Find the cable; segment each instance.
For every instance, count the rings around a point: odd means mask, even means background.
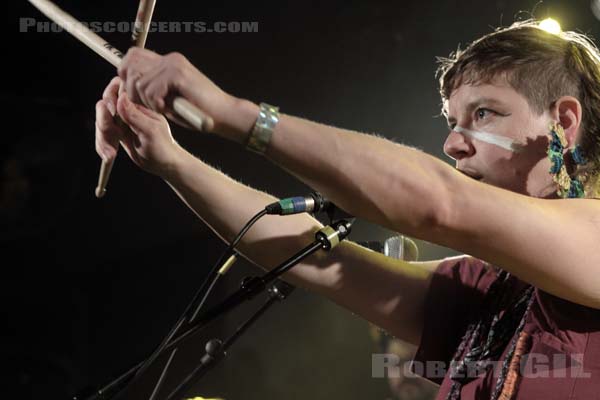
[[[198,299],[202,296],[201,300],[195,308],[192,317],[188,322],[192,322],[204,305],[220,277],[226,272],[236,259],[235,252],[235,247],[251,227],[268,212],[264,209],[251,218],[233,240],[221,255],[210,271],[199,289],[197,290],[192,299],[188,304],[180,317],[160,344],[142,364],[137,369],[134,376],[128,383],[128,385],[145,372],[163,352],[173,337],[185,322]],[[225,257],[229,257],[226,263],[222,264]]]
[[[195,310],[189,322],[190,324],[194,321],[207,299],[213,289],[216,282],[229,268],[233,264],[234,260],[229,264],[231,257],[224,264],[223,261],[226,257],[230,257],[235,255],[235,248],[240,241],[250,228],[261,218],[267,214],[267,210],[263,209],[252,218],[242,229],[222,254],[213,267],[200,290],[195,295],[190,306],[197,300],[207,282],[212,278],[213,281],[207,289],[205,294]],[[219,271],[225,271],[222,273]]]

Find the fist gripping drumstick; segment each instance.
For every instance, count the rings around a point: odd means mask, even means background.
[[[74,18],[59,8],[49,0],[27,0],[31,3],[50,19],[60,26],[114,66],[118,68],[124,55],[118,50]],[[211,130],[214,125],[214,121],[210,117],[206,115],[194,105],[182,97],[176,97],[173,101],[173,110],[190,125],[199,130]],[[104,167],[105,171],[111,169]]]

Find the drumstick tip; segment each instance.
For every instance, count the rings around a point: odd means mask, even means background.
[[[104,197],[106,193],[106,189],[105,188],[97,187],[96,186],[95,193],[96,198],[100,199]]]

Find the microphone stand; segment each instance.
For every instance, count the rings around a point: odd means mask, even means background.
[[[214,320],[226,314],[247,300],[251,299],[264,290],[272,282],[303,260],[320,249],[329,251],[336,246],[350,234],[353,218],[349,221],[342,219],[320,229],[315,235],[315,240],[310,244],[295,254],[287,260],[261,277],[252,277],[244,279],[240,288],[225,300],[212,308],[188,325],[188,329],[175,337],[165,347],[165,351],[171,349],[182,341],[194,335]],[[188,389],[196,373],[204,375],[207,369],[224,356],[223,344],[219,344],[214,341],[208,341],[207,348],[206,361],[201,361],[201,365],[195,369],[191,378],[189,376],[170,394],[169,399],[179,395]],[[87,400],[113,399],[119,395],[135,375],[138,369],[145,362],[142,361],[86,399]],[[265,311],[259,311],[256,316],[251,318],[247,327],[242,326],[240,332],[228,339],[228,347],[232,344],[231,339],[235,340]],[[163,370],[161,376],[163,376],[170,363],[169,361]],[[158,382],[159,387],[163,382]],[[153,391],[157,392],[158,386]],[[108,394],[115,391],[114,395]]]
[[[269,298],[252,316],[236,329],[236,331],[224,342],[218,339],[213,339],[207,342],[205,355],[201,358],[200,364],[168,395],[167,400],[182,398],[185,393],[190,389],[193,384],[199,380],[220,361],[224,359],[227,351],[241,336],[246,331],[276,302],[281,302],[287,298],[293,291],[295,287],[283,281],[278,281],[268,290]]]

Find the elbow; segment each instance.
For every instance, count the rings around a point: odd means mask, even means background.
[[[464,198],[461,194],[460,185],[453,181],[452,176],[445,175],[438,184],[432,184],[422,195],[423,200],[420,204],[420,217],[416,222],[418,225],[414,228],[424,233],[423,239],[437,243],[444,240],[444,238],[450,234],[456,233],[464,224],[463,215],[459,212],[464,206],[463,204]]]
[[[416,238],[433,241],[441,234],[447,231],[452,224],[453,215],[451,202],[447,196],[441,195],[439,191],[428,190],[427,192],[417,196],[421,200],[408,202],[404,204],[398,204],[393,208],[403,211],[388,218],[390,228]]]
[[[415,218],[413,225],[409,228],[415,232],[414,236],[419,237],[425,240],[435,242],[437,241],[438,236],[447,231],[449,225],[450,217],[449,218],[450,211],[446,208],[444,204],[438,204],[433,204],[429,207],[425,207],[420,213],[418,218]]]

